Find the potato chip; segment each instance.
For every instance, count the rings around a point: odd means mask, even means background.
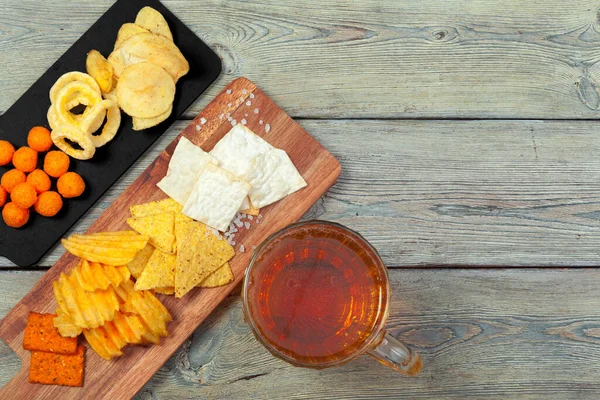
[[[169,312],[159,300],[149,291],[135,291],[133,282],[129,281],[114,289],[121,302],[120,309],[122,313],[131,313],[139,315],[143,325],[147,329],[147,333],[142,335],[143,342],[157,344],[160,342],[160,338],[168,335],[166,324],[173,319]]]
[[[210,288],[223,286],[233,281],[234,280],[234,276],[228,263],[226,263],[220,267],[197,285],[199,287],[206,288]]]
[[[141,234],[149,236],[149,243],[164,252],[174,254],[175,252],[175,243],[174,226],[175,214],[172,212],[169,212],[142,217],[133,217],[126,219],[129,226]]]
[[[218,161],[212,156],[201,149],[185,137],[181,137],[171,157],[166,175],[162,180],[157,183],[157,186],[170,197],[181,204],[185,204],[196,183],[204,165],[208,163],[212,163],[218,166]]]
[[[180,216],[176,218],[175,230],[178,244],[177,255],[177,262],[175,276],[175,291],[176,297],[180,298],[201,282],[212,273],[234,256],[235,252],[233,248],[226,240],[213,234],[211,230],[204,224]]]
[[[172,287],[175,283],[175,270],[177,259],[177,255],[166,253],[158,249],[155,249],[139,278],[136,282],[134,288],[136,290],[146,290],[165,287]]]
[[[124,249],[139,250],[143,249],[150,239],[147,235],[139,235],[141,234],[122,236],[113,236],[105,235],[101,236],[83,235],[74,234],[67,239],[66,240],[70,242],[76,243],[90,247],[105,248],[113,248]]]
[[[53,326],[57,329],[61,336],[66,337],[73,338],[77,336],[82,333],[82,328],[78,327],[68,315],[63,312],[59,307],[56,312],[56,316],[53,320]]]
[[[114,357],[122,355],[122,349],[128,344],[138,344],[142,342],[142,337],[147,331],[138,315],[133,314],[127,315],[120,312],[116,312],[113,321],[107,322],[103,326],[92,329],[85,329],[83,332],[86,339],[94,351],[104,359],[109,360]]]
[[[87,74],[77,71],[69,72],[62,75],[53,85],[50,90],[50,100],[52,104],[57,103],[57,97],[60,90],[64,88],[68,84],[72,82],[77,81],[83,82],[89,86],[92,90],[99,94],[101,93],[100,88],[97,83],[93,77]],[[73,104],[69,109],[74,107]]]
[[[155,126],[161,123],[167,119],[171,115],[172,111],[172,103],[167,111],[154,117],[148,118],[144,118],[132,117],[133,125],[133,130],[138,131],[150,128]]]
[[[163,68],[169,73],[175,82],[180,78],[189,72],[189,64],[175,44],[167,38],[161,35],[154,34],[150,33],[141,33],[131,36],[109,55],[108,60],[113,66],[115,74],[119,80],[125,68],[133,64],[143,62],[148,62]]]
[[[184,206],[183,214],[196,220],[222,231],[226,231],[231,221],[239,209],[244,199],[248,194],[251,188],[249,184],[231,173],[208,162],[202,169],[198,177],[198,179],[187,201]]]
[[[173,37],[168,25],[162,14],[154,9],[148,6],[141,9],[138,13],[134,23],[156,34],[162,35],[172,41],[173,41]]]
[[[92,50],[87,54],[86,63],[86,70],[88,74],[94,78],[103,94],[111,91],[113,82],[113,68],[103,55],[96,50]]]
[[[105,290],[111,285],[116,286],[130,279],[130,272],[128,268],[124,266],[117,267],[108,265],[103,265],[85,260],[81,260],[79,264],[71,271],[72,276],[74,277],[81,288],[86,291]]]
[[[118,266],[125,265],[132,261],[140,250],[134,248],[132,249],[107,247],[101,247],[73,242],[72,240],[62,239],[61,242],[68,252],[76,256],[92,262],[97,262],[102,264]]]
[[[114,47],[116,49],[121,46],[123,42],[130,38],[130,37],[140,33],[150,33],[148,30],[134,23],[125,23],[119,29]]]
[[[136,256],[131,262],[127,264],[127,266],[132,276],[136,279],[138,279],[145,267],[150,257],[155,249],[151,244],[147,244]]]
[[[77,338],[65,338],[61,336],[53,324],[53,319],[57,316],[53,314],[43,314],[30,312],[24,334],[23,343],[23,349],[33,351],[42,351],[63,354],[75,354],[77,351]]]
[[[71,355],[57,354],[37,351],[33,351],[30,358],[29,383],[35,383],[79,387],[83,386],[84,366],[84,358],[85,350],[84,346],[78,346],[76,354]]]
[[[151,215],[159,214],[167,212],[181,213],[183,206],[170,198],[162,200],[143,204],[134,205],[130,207],[130,212],[133,217],[141,217]]]
[[[105,290],[97,290],[93,292],[85,292],[79,285],[74,277],[61,274],[60,278],[53,283],[55,298],[62,312],[68,315],[75,325],[82,328],[94,328],[102,325],[107,321],[112,320],[115,312],[119,309],[119,303],[112,286],[110,286]]]
[[[136,232],[132,230],[126,230],[124,231],[116,231],[100,232],[90,233],[85,235],[86,237],[103,236],[101,237],[108,236],[138,236],[140,235]]]
[[[172,295],[176,292],[175,291],[174,287],[163,287],[161,288],[155,288],[152,290],[156,293],[167,295]]]
[[[148,62],[140,62],[129,66],[124,69],[119,79],[117,86],[117,94],[118,104],[124,112],[133,117],[148,118],[154,117],[164,113],[170,109],[174,100],[175,90],[175,83],[169,74],[161,67]]]
[[[115,137],[121,123],[121,112],[116,102],[109,100],[103,100],[93,105],[89,113],[81,123],[81,129],[85,132],[94,133],[99,129],[106,115],[106,122],[99,135],[91,135],[92,142],[96,148],[103,146]]]
[[[70,124],[62,124],[52,130],[51,135],[52,140],[57,147],[71,157],[81,160],[87,160],[92,158],[96,150],[91,135]],[[67,139],[78,144],[81,149],[74,148],[71,144],[66,141]]]

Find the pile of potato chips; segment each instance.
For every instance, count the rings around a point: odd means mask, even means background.
[[[62,241],[65,248],[71,253],[81,258],[80,262],[68,275],[63,273],[53,284],[55,297],[58,307],[54,325],[63,337],[75,337],[82,332],[90,345],[102,358],[109,359],[122,354],[122,349],[128,344],[158,344],[161,338],[168,335],[166,324],[172,320],[171,315],[161,302],[149,291],[136,291],[130,277],[130,271],[125,265],[133,260],[140,250],[144,249],[149,238],[131,231],[97,233],[89,235],[75,235]]]
[[[160,201],[132,206],[130,210],[132,215],[127,221],[131,228],[141,234],[149,237],[149,244],[127,265],[132,275],[136,278],[135,290],[153,290],[158,293],[173,294],[179,299],[195,287],[213,287],[222,286],[233,281],[233,274],[228,263],[235,253],[233,247],[217,233],[205,225],[182,214],[182,206],[172,199],[166,199]]]

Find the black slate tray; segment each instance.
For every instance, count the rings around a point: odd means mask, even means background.
[[[209,47],[157,0],[119,0],[70,47],[16,102],[0,119],[0,139],[9,140],[16,148],[26,145],[26,138],[30,128],[37,125],[48,126],[46,114],[50,105],[49,89],[62,74],[71,71],[85,71],[85,60],[88,52],[93,49],[100,51],[106,58],[112,51],[118,30],[123,23],[133,22],[139,10],[145,6],[153,7],[165,16],[174,37],[174,41],[190,64],[190,72],[178,81],[173,110],[169,119],[157,126],[143,131],[133,131],[131,118],[123,113],[121,126],[114,140],[97,150],[93,159],[85,161],[71,160],[71,170],[80,174],[86,182],[86,190],[80,198],[66,199],[63,209],[53,218],[42,217],[33,212],[27,225],[19,229],[9,228],[0,218],[0,254],[20,266],[30,266],[38,262],[69,229],[170,126],[207,88],[221,73],[221,60]],[[0,167],[0,174],[11,168]],[[44,158],[40,155],[40,166]]]

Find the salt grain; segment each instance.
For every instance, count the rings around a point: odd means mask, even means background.
[[[202,117],[200,120],[201,124],[204,125],[207,121],[206,119]]]
[[[237,227],[241,227],[245,224],[244,223],[238,220],[236,220],[235,223]]]
[[[258,218],[259,219],[263,218],[263,215],[259,213]]]
[[[222,120],[223,119],[225,115],[222,113],[220,116],[220,120]]]
[[[255,114],[258,114],[259,113],[259,109],[257,108],[255,108],[254,111]]]
[[[255,97],[254,93],[251,93],[249,97],[252,99],[256,98]]]
[[[243,98],[245,97],[240,97],[239,101],[241,102],[239,103],[243,103],[245,99]]]
[[[232,102],[228,103],[228,107],[232,107],[232,103],[230,103]]]
[[[232,121],[231,119],[231,125],[234,126],[238,123],[237,122],[234,118]]]
[[[253,220],[253,216],[252,215],[248,215],[247,217],[249,220]]]
[[[245,125],[246,125],[247,122],[245,118],[244,117],[241,121],[242,124]]]
[[[242,92],[242,94],[245,94],[243,95],[247,94],[247,90],[245,89],[243,89]]]
[[[196,125],[195,127],[196,131],[200,131],[201,130],[201,126],[200,125]]]
[[[245,247],[242,243],[239,248],[240,252],[243,252],[241,253],[245,252]]]
[[[225,116],[230,117],[231,114],[229,112],[225,114],[227,115]]]
[[[261,126],[263,124],[263,120],[260,120],[259,123]]]
[[[250,227],[250,223],[248,222],[244,222],[244,225],[246,229],[249,229]]]
[[[247,101],[246,102],[246,106],[251,106],[251,104],[252,104],[250,100],[249,100]]]
[[[231,89],[227,89],[226,93],[229,94],[233,93],[232,92],[232,90]]]
[[[268,133],[269,133],[270,129],[270,124],[267,123],[265,126],[265,132]]]

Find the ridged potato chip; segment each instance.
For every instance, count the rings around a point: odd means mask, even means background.
[[[64,337],[76,337],[82,333],[82,328],[78,327],[68,315],[63,312],[59,307],[56,311],[57,316],[53,320],[54,327],[58,330],[59,334]]]
[[[115,40],[114,50],[121,46],[124,41],[137,34],[142,33],[148,33],[150,31],[134,23],[124,23],[120,28],[118,32],[116,42]]]
[[[88,74],[94,78],[103,94],[110,92],[113,84],[113,68],[103,55],[96,50],[92,50],[87,54],[86,63],[86,70]]]
[[[189,64],[181,52],[173,42],[164,36],[155,34],[150,33],[141,33],[131,36],[109,55],[108,60],[113,66],[115,74],[119,80],[125,68],[133,64],[143,62],[148,62],[164,68],[169,74],[175,82],[189,72]]]
[[[69,253],[81,258],[92,262],[96,262],[108,265],[118,266],[125,265],[132,261],[140,250],[134,249],[123,249],[91,246],[73,242],[62,238],[62,244]]]
[[[117,97],[119,105],[124,112],[133,117],[146,118],[150,118],[165,113],[171,107],[174,100],[175,90],[175,83],[169,74],[160,66],[147,62],[140,62],[129,66],[124,69],[119,79],[117,86]]]
[[[154,117],[148,118],[144,118],[132,117],[133,125],[133,130],[137,131],[147,129],[157,125],[161,123],[167,119],[171,115],[172,111],[172,103],[167,111]]]
[[[107,321],[112,320],[116,311],[119,309],[119,301],[111,285],[105,290],[97,290],[93,292],[85,292],[79,285],[75,277],[66,275],[63,273],[58,280],[53,282],[55,299],[63,313],[69,316],[75,325],[81,328],[94,328],[102,325]]]
[[[62,124],[52,130],[51,135],[52,140],[57,147],[65,153],[74,158],[81,160],[87,160],[92,158],[96,150],[91,135],[82,131],[82,130],[75,126],[70,124]],[[67,142],[67,139],[78,144],[82,149],[77,149]]]
[[[148,6],[141,8],[136,17],[135,24],[136,24],[156,34],[162,35],[172,41],[173,41],[173,37],[167,22],[164,18],[162,14],[156,10]]]
[[[92,142],[96,148],[103,146],[114,138],[118,131],[121,121],[121,112],[115,101],[105,99],[93,105],[88,114],[81,123],[81,129],[85,132],[96,132],[100,127],[106,115],[106,122],[99,135],[91,135]]]
[[[121,312],[130,313],[139,315],[143,324],[149,332],[141,336],[145,342],[157,344],[160,342],[160,337],[164,337],[168,335],[166,324],[172,320],[171,315],[162,303],[149,291],[135,291],[133,282],[129,281],[114,289],[121,303],[120,308]]]
[[[117,267],[108,265],[103,265],[98,263],[90,262],[86,260],[81,260],[79,264],[73,269],[71,273],[75,278],[80,287],[85,291],[106,290],[110,285],[117,286],[130,279],[131,274],[128,268],[124,266]]]
[[[141,235],[136,233],[136,235],[118,236],[114,236],[106,235],[102,236],[90,235],[83,235],[75,234],[66,239],[63,239],[71,242],[97,248],[101,248],[105,247],[110,248],[142,250],[148,242],[149,238],[147,235]]]
[[[107,322],[102,326],[92,329],[85,329],[83,332],[86,339],[95,352],[104,359],[109,360],[114,357],[122,355],[122,349],[128,344],[138,344],[142,343],[142,337],[147,331],[143,325],[139,316],[135,315],[127,315],[120,312],[116,312],[113,321]]]

